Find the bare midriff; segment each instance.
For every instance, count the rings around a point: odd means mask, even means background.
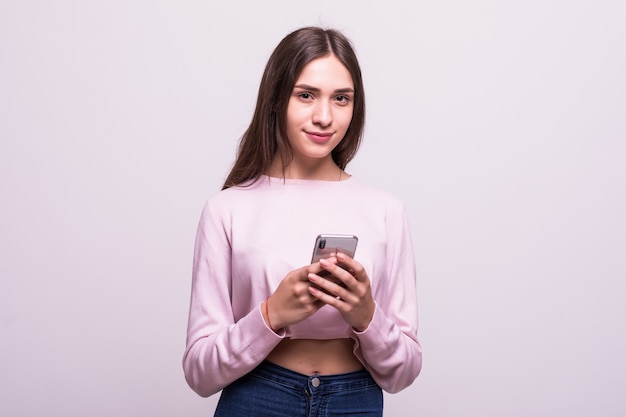
[[[351,372],[363,369],[363,366],[353,353],[354,339],[341,339],[320,340],[308,339],[285,339],[278,344],[268,356],[267,360],[273,363],[296,372],[307,375],[317,374],[322,375],[330,375]]]

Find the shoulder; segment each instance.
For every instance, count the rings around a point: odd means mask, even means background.
[[[386,206],[387,207],[403,210],[404,208],[404,203],[398,196],[383,188],[375,186],[362,182],[356,177],[352,176],[350,180],[350,187],[355,196],[361,199],[361,201],[366,201]]]
[[[230,187],[219,191],[210,196],[206,202],[207,205],[219,207],[224,205],[227,206],[231,204],[237,204],[242,200],[251,198],[258,194],[263,194],[265,189],[265,182],[263,178],[261,178],[255,181],[250,181],[240,185]]]
[[[263,182],[259,180],[256,182],[252,182],[238,186],[235,186],[215,192],[206,199],[202,211],[202,219],[211,218],[216,219],[220,218],[225,219],[231,217],[236,212],[248,207],[249,209],[251,200],[256,200],[264,194],[263,187]]]

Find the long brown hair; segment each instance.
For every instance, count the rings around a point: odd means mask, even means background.
[[[350,72],[355,87],[352,121],[343,139],[333,150],[331,154],[334,161],[341,170],[353,159],[360,145],[365,121],[365,101],[361,71],[357,58],[350,41],[340,32],[336,30],[316,27],[305,27],[288,34],[278,45],[269,58],[260,84],[255,111],[251,123],[241,138],[235,162],[222,188],[224,189],[250,181],[254,181],[268,171],[279,149],[285,149],[287,154],[282,158],[283,168],[289,163],[292,157],[292,150],[288,141],[286,131],[286,121],[287,105],[295,83],[303,68],[312,60],[332,54],[336,56]]]

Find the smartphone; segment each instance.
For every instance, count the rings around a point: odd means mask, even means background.
[[[321,234],[316,237],[311,263],[317,262],[321,259],[329,257],[331,253],[335,253],[340,252],[345,254],[352,258],[354,258],[358,241],[357,236],[353,235],[331,234]],[[323,276],[328,275],[329,274],[325,271],[318,275]]]

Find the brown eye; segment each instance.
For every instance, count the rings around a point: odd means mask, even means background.
[[[338,103],[343,105],[348,104],[351,100],[352,99],[348,96],[344,95],[340,95],[335,98],[335,99]]]

